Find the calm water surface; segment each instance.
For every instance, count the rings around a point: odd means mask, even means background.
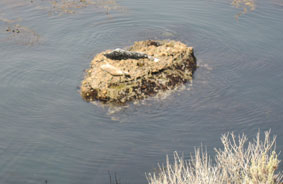
[[[41,184],[46,180],[51,184],[109,184],[108,171],[116,172],[123,183],[146,184],[145,172],[153,171],[158,162],[164,162],[166,153],[171,155],[175,150],[186,153],[193,152],[195,146],[202,144],[207,145],[207,150],[213,155],[213,147],[221,146],[219,138],[224,132],[246,133],[252,138],[259,129],[264,130],[272,129],[272,133],[277,135],[277,150],[283,150],[282,124],[283,120],[283,8],[278,1],[256,0],[256,10],[240,17],[238,21],[233,17],[240,11],[231,6],[229,1],[217,0],[122,0],[117,2],[127,10],[111,10],[89,7],[75,10],[75,14],[62,14],[40,8],[37,4],[22,0],[0,0],[0,7],[0,107],[0,184]],[[130,106],[112,114],[108,108],[82,101],[77,88],[83,78],[83,72],[89,65],[90,61],[95,54],[104,50],[131,45],[134,41],[146,39],[176,39],[194,47],[199,66],[194,76],[193,83],[184,89],[170,95],[165,100],[155,99],[147,100],[143,104]],[[20,33],[8,32],[8,27],[19,25]]]

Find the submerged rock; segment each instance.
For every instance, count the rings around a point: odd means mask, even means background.
[[[166,90],[173,89],[177,86],[186,82],[192,80],[192,75],[196,68],[196,59],[194,55],[192,47],[188,47],[181,42],[168,40],[160,41],[147,40],[137,42],[127,50],[119,49],[105,51],[96,55],[91,63],[90,69],[87,70],[85,77],[81,85],[81,96],[87,101],[91,101],[98,100],[107,103],[113,103],[122,104],[132,100],[141,99],[151,96]]]

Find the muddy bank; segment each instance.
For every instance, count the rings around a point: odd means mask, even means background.
[[[192,47],[188,47],[184,44],[180,42],[167,40],[159,41],[148,40],[137,42],[127,50],[119,49],[105,51],[97,54],[91,62],[90,67],[86,72],[85,77],[81,85],[81,96],[87,101],[91,101],[98,100],[107,103],[123,104],[129,101],[145,98],[170,89],[174,89],[175,87],[188,81],[192,80],[192,75],[196,68],[196,60]]]

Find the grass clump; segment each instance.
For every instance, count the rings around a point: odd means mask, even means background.
[[[252,141],[248,142],[246,135],[240,135],[237,137],[232,133],[225,134],[220,138],[223,145],[223,149],[215,149],[216,153],[214,165],[206,152],[199,148],[195,150],[195,154],[191,156],[191,160],[186,160],[176,152],[174,154],[174,162],[171,164],[167,155],[165,167],[160,165],[157,173],[147,174],[147,179],[149,184],[278,184],[282,182],[282,171],[277,171],[280,161],[278,159],[278,155],[275,151],[276,144],[275,146],[276,137],[270,138],[270,131],[265,131],[263,140],[260,139],[260,133],[257,134],[256,138]]]

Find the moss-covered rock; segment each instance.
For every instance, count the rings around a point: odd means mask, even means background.
[[[123,104],[129,101],[145,98],[166,90],[172,89],[179,85],[191,80],[196,67],[196,59],[194,55],[192,47],[188,47],[181,42],[168,40],[148,40],[135,42],[135,44],[127,50],[119,49],[113,51],[109,50],[103,52],[96,55],[92,61],[90,67],[86,72],[85,77],[81,85],[81,96],[87,101],[91,101],[98,100],[107,103],[112,103]]]

